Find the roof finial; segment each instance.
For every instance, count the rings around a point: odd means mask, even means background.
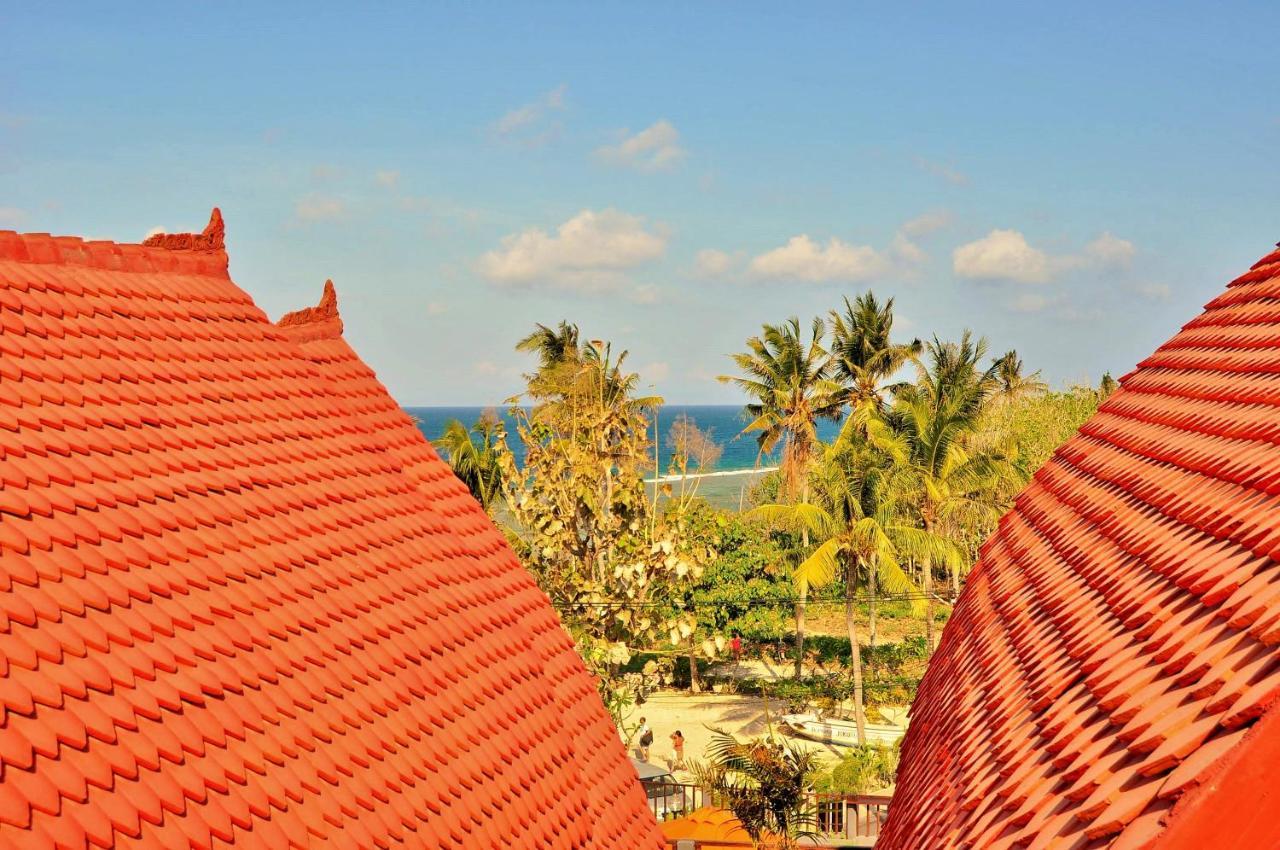
[[[325,280],[322,297],[317,305],[292,312],[285,315],[276,323],[279,328],[297,328],[301,326],[323,327],[323,336],[340,336],[342,332],[342,324],[338,309],[336,291],[332,280]]]
[[[213,207],[209,222],[204,231],[199,234],[186,233],[168,234],[162,233],[149,237],[143,242],[143,246],[175,250],[221,251],[225,248],[224,238],[225,232],[225,225],[219,208]]]

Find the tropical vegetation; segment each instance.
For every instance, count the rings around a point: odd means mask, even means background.
[[[685,417],[656,432],[662,398],[639,392],[639,379],[609,342],[584,338],[575,324],[539,325],[515,346],[534,363],[504,420],[490,414],[470,425],[451,421],[436,444],[480,504],[504,526],[518,555],[556,607],[618,718],[655,689],[679,679],[696,692],[703,687],[707,663],[723,657],[734,636],[754,654],[789,653],[793,685],[770,685],[790,704],[851,713],[861,737],[870,711],[908,698],[983,541],[1028,478],[1114,388],[1115,382],[1053,390],[1012,351],[993,356],[985,339],[967,330],[954,340],[895,337],[893,302],[867,292],[806,323],[795,317],[763,327],[730,359],[736,371],[720,378],[745,394],[743,437],[754,439],[761,459],[778,467],[762,477],[742,511],[716,510],[699,497],[700,477],[719,462],[720,443]],[[659,441],[669,461],[658,470]],[[833,422],[825,442],[818,425]]]

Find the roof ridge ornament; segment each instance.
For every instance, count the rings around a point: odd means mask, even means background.
[[[205,229],[199,234],[186,233],[170,234],[157,234],[148,238],[141,244],[145,246],[172,250],[225,251],[225,225],[219,208],[215,206],[212,209],[209,221]]]
[[[326,279],[321,298],[317,306],[305,308],[285,314],[275,323],[279,328],[298,328],[308,326],[308,337],[321,338],[340,337],[343,331],[343,325],[338,308],[336,290],[331,279]]]

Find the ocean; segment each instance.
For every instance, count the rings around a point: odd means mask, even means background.
[[[754,434],[742,435],[742,430],[748,422],[743,407],[728,405],[665,405],[659,409],[657,419],[661,441],[658,467],[662,474],[666,474],[670,459],[669,437],[671,425],[681,416],[689,417],[701,430],[707,431],[723,450],[720,460],[709,474],[701,476],[698,493],[710,502],[724,508],[738,507],[742,502],[745,491],[761,471],[776,466],[777,458],[772,456],[759,457]],[[512,438],[509,443],[518,464],[523,463],[523,447],[515,437],[514,423],[505,407],[405,407],[405,411],[414,418],[421,432],[432,442],[440,436],[449,420],[456,419],[468,425],[475,422],[487,409],[501,415]],[[818,422],[818,431],[820,439],[829,440],[838,432],[838,422]]]

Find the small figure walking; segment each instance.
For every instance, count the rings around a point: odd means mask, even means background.
[[[649,758],[649,751],[654,739],[652,730],[648,726],[646,718],[641,717],[640,722],[638,746],[638,755],[641,761],[648,762]]]
[[[742,656],[742,641],[739,633],[735,632],[730,643],[732,654],[734,659],[735,665],[740,665]]]
[[[681,770],[685,768],[684,750],[685,740],[680,730],[676,730],[670,737],[672,743],[674,754],[674,761],[672,765],[672,770]]]

